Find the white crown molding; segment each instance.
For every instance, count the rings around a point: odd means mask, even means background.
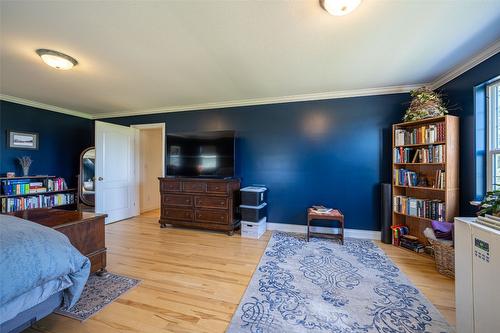
[[[392,94],[405,93],[418,88],[426,84],[418,84],[416,85],[406,85],[352,90],[336,91],[329,92],[294,95],[278,97],[260,98],[209,103],[176,106],[132,111],[118,112],[114,112],[94,115],[94,119],[121,117],[165,113],[187,111],[215,109],[224,108],[248,106],[272,104],[309,101],[332,99],[356,97]]]
[[[12,96],[0,94],[0,100],[2,100],[14,103],[33,107],[37,108],[56,112],[70,115],[87,119],[93,119],[93,116],[87,113],[82,112],[68,109],[52,105],[42,103],[30,100]]]
[[[364,230],[358,229],[344,229],[344,237],[376,240],[381,240],[381,232],[379,231]],[[267,222],[267,230],[272,230],[285,232],[306,233],[307,231],[307,225],[299,225],[280,223],[271,223]],[[316,226],[318,227],[310,227],[313,232],[333,234],[338,232],[337,228],[332,228],[322,227]]]
[[[475,56],[464,63],[454,68],[443,75],[437,78],[429,87],[433,90],[441,87],[445,84],[456,78],[479,64],[500,52],[500,39],[486,49],[479,53]]]

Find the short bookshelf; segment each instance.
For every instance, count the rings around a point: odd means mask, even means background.
[[[430,226],[432,220],[452,221],[459,211],[459,118],[450,115],[440,117],[403,123],[393,124],[392,151],[393,155],[392,172],[392,184],[393,204],[392,225],[407,225],[410,235],[416,236],[422,243],[427,244],[423,231]]]
[[[2,214],[31,209],[56,207],[66,209],[76,209],[76,189],[72,188],[68,188],[64,179],[60,177],[52,176],[26,176],[22,177],[0,177],[0,212]]]

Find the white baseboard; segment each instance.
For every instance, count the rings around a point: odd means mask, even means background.
[[[354,229],[348,229],[346,228],[344,232],[345,237],[365,239],[380,240],[381,238],[381,232],[377,231]],[[307,229],[307,225],[301,225],[278,223],[271,223],[267,222],[267,230],[273,230],[287,232],[306,233]],[[337,233],[337,228],[318,227],[311,227],[311,231],[321,233]]]

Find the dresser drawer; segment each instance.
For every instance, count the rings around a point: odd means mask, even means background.
[[[192,207],[193,203],[193,197],[189,195],[171,194],[162,194],[161,199],[162,197],[162,204],[168,206],[175,206]]]
[[[206,183],[202,182],[182,182],[182,191],[185,192],[200,192],[202,193],[206,191]]]
[[[227,183],[221,182],[210,182],[208,183],[207,184],[207,189],[206,191],[210,193],[227,194],[228,190],[226,189],[228,188]]]
[[[219,224],[228,224],[228,221],[229,217],[227,212],[225,211],[200,210],[196,210],[195,215],[195,221],[198,222],[214,223]]]
[[[189,209],[188,209],[167,208],[161,211],[164,213],[164,217],[163,215],[162,218],[186,221],[192,221],[193,219],[193,211]]]
[[[160,192],[180,192],[181,190],[181,182],[177,180],[160,180]]]
[[[195,205],[196,207],[207,208],[212,208],[227,209],[228,207],[228,199],[224,197],[208,196],[195,196]]]

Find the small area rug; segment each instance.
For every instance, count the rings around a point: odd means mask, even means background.
[[[406,277],[373,241],[358,239],[347,239],[344,245],[332,240],[313,238],[308,244],[302,235],[279,232],[275,231],[228,328],[227,333],[244,332],[262,333],[267,332],[331,332],[340,333],[395,332],[399,333],[422,332],[454,332],[439,312]]]
[[[139,280],[124,276],[111,273],[107,273],[101,277],[94,274],[90,275],[79,300],[72,309],[66,310],[60,309],[55,311],[55,313],[82,321],[86,320],[101,310],[120,296],[134,287],[141,281]]]

